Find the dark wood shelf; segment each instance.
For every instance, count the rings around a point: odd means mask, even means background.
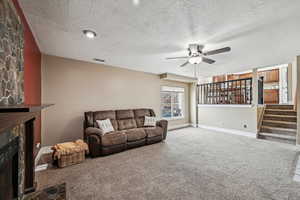
[[[37,116],[42,109],[52,106],[53,104],[30,105],[23,104],[21,105],[5,105],[0,106],[0,134],[5,131],[14,127],[19,124],[25,123],[27,121],[33,119]]]
[[[33,112],[20,112],[18,113],[0,113],[0,134],[20,124],[24,123],[29,120],[33,119],[39,113]]]
[[[37,112],[43,109],[51,106],[55,104],[21,104],[19,105],[1,105],[0,108],[0,113],[17,112]]]

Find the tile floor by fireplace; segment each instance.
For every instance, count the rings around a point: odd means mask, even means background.
[[[68,199],[76,200],[121,199],[157,199],[168,199],[238,200],[300,200],[300,183],[293,181],[293,178],[299,154],[297,147],[292,145],[275,143],[242,136],[234,135],[196,128],[187,128],[170,132],[165,142],[134,149],[113,155],[91,159],[87,159],[84,163],[61,169],[52,168],[44,171],[37,172],[38,188],[45,188],[52,185],[66,182]]]

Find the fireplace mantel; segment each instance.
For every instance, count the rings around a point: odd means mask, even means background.
[[[1,105],[0,108],[0,113],[17,112],[38,112],[45,108],[49,107],[55,104],[19,104],[17,105]]]
[[[15,112],[11,113],[0,113],[0,134],[20,124],[26,123],[25,122],[35,118],[38,114],[37,112],[21,112],[23,113],[18,112]]]
[[[0,106],[0,136],[6,136],[9,131],[22,124],[24,125],[24,142],[20,145],[24,146],[24,151],[25,155],[24,160],[25,171],[24,188],[24,193],[32,192],[35,190],[34,173],[34,122],[35,118],[39,115],[41,110],[54,104],[46,104],[42,105],[20,105],[4,106]]]

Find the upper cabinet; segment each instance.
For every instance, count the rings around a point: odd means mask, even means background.
[[[227,74],[227,79],[230,80],[235,80],[240,79],[239,76],[240,75],[230,74],[228,76]]]
[[[213,81],[214,83],[218,82],[222,82],[226,81],[226,75],[222,75],[218,76],[213,76]]]
[[[279,82],[279,69],[272,69],[274,70],[259,71],[258,74],[259,77],[263,77],[264,79],[264,83],[274,83]],[[226,78],[226,75],[214,76],[213,78],[213,82],[222,82],[228,80],[228,81],[232,80],[243,79],[252,78],[252,73],[246,73],[242,74],[228,74]]]
[[[279,69],[273,69],[275,70],[271,70],[263,71],[258,73],[259,77],[263,77],[264,79],[264,83],[270,83],[279,82]]]
[[[242,79],[252,78],[252,73],[246,73],[245,74],[241,74],[240,73],[239,78]]]

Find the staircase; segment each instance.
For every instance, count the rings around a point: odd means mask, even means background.
[[[258,138],[264,139],[281,142],[293,144],[296,144],[297,116],[296,110],[295,112],[294,110],[294,106],[292,105],[266,105],[260,130],[258,134]]]

